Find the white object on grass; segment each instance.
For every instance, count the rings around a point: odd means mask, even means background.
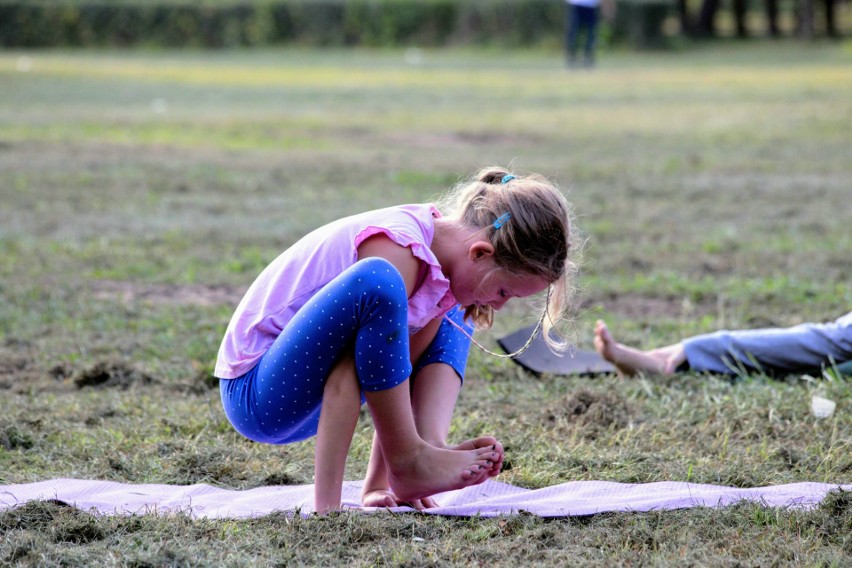
[[[819,418],[827,418],[833,415],[836,405],[835,401],[814,395],[811,402],[811,408],[814,415]]]

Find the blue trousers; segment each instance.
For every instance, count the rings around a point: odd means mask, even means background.
[[[724,330],[687,339],[683,341],[689,369],[724,374],[735,373],[740,370],[774,373],[818,372],[823,365],[838,364],[852,360],[852,311],[832,322],[820,323],[807,323],[788,328],[776,328],[730,331]]]
[[[394,266],[382,258],[368,258],[358,262],[342,273],[314,295],[297,313],[252,370],[237,379],[220,379],[220,393],[226,416],[237,431],[253,441],[284,445],[316,435],[326,379],[334,366],[348,349],[354,353],[357,377],[362,391],[378,391],[395,387],[412,376],[407,319],[407,296],[404,281]],[[442,321],[441,327],[426,352],[417,363],[417,370],[431,363],[445,363],[453,367],[463,380],[470,341],[447,321]],[[472,331],[463,321],[463,310],[455,309],[450,316]]]
[[[596,7],[582,6],[569,3],[567,12],[566,35],[566,49],[570,61],[576,58],[581,30],[585,30],[584,56],[590,63],[593,59],[597,35],[598,13],[599,9]]]

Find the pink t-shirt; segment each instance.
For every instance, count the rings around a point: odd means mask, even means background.
[[[269,348],[296,312],[316,293],[330,281],[358,260],[357,247],[370,236],[383,233],[399,245],[409,247],[416,258],[420,259],[426,267],[423,280],[408,302],[408,323],[411,334],[418,331],[431,320],[444,314],[456,304],[447,280],[430,248],[434,235],[434,219],[442,216],[432,204],[415,204],[384,208],[340,219],[315,230],[298,241],[267,266],[249,288],[232,317],[219,350],[214,376],[225,379],[240,377],[254,367],[259,359]]]

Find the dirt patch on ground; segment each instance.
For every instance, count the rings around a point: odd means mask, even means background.
[[[0,391],[6,390],[12,393],[39,392],[64,390],[63,381],[73,375],[73,368],[71,364],[63,362],[58,363],[47,369],[38,363],[34,355],[33,350],[29,345],[19,342],[12,342],[0,347]]]
[[[0,346],[0,390],[13,389],[17,386],[22,388],[33,383],[38,378],[39,372],[35,360],[32,347],[27,343],[11,340]]]
[[[72,378],[73,383],[79,388],[93,387],[102,388],[119,388],[126,389],[135,384],[149,384],[157,382],[153,377],[141,371],[124,361],[115,359],[101,360],[90,367],[76,372]]]
[[[223,305],[237,305],[245,292],[245,288],[239,287],[194,285],[151,284],[109,280],[99,280],[91,283],[91,289],[94,296],[99,299],[120,301],[126,303],[131,303],[139,301],[163,305],[198,305],[202,306]]]
[[[617,314],[625,319],[652,319],[657,317],[670,319],[686,317],[693,318],[715,313],[718,309],[717,303],[708,301],[697,303],[687,299],[675,297],[661,298],[627,294],[609,294],[602,297],[587,297],[581,304],[581,309],[598,311],[603,310],[607,312]]]
[[[33,363],[32,358],[26,354],[4,347],[0,348],[0,377],[7,375],[14,375],[25,371],[31,367]]]
[[[548,406],[543,414],[545,420],[555,427],[570,429],[580,427],[587,429],[592,435],[598,432],[612,428],[620,429],[628,426],[633,420],[632,413],[627,403],[617,393],[598,393],[587,390],[580,390],[566,396]]]

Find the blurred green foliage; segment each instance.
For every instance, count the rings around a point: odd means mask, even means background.
[[[432,46],[465,45],[517,47],[543,45],[560,45],[565,23],[565,2],[553,0],[295,0],[188,2],[181,0],[142,1],[64,0],[50,2],[0,0],[0,47],[130,46],[218,48],[291,44],[310,46],[351,46],[390,47],[404,45]],[[627,40],[638,46],[661,45],[663,20],[670,14],[671,0],[628,2],[622,1],[624,17],[614,19],[605,35],[610,41]]]

